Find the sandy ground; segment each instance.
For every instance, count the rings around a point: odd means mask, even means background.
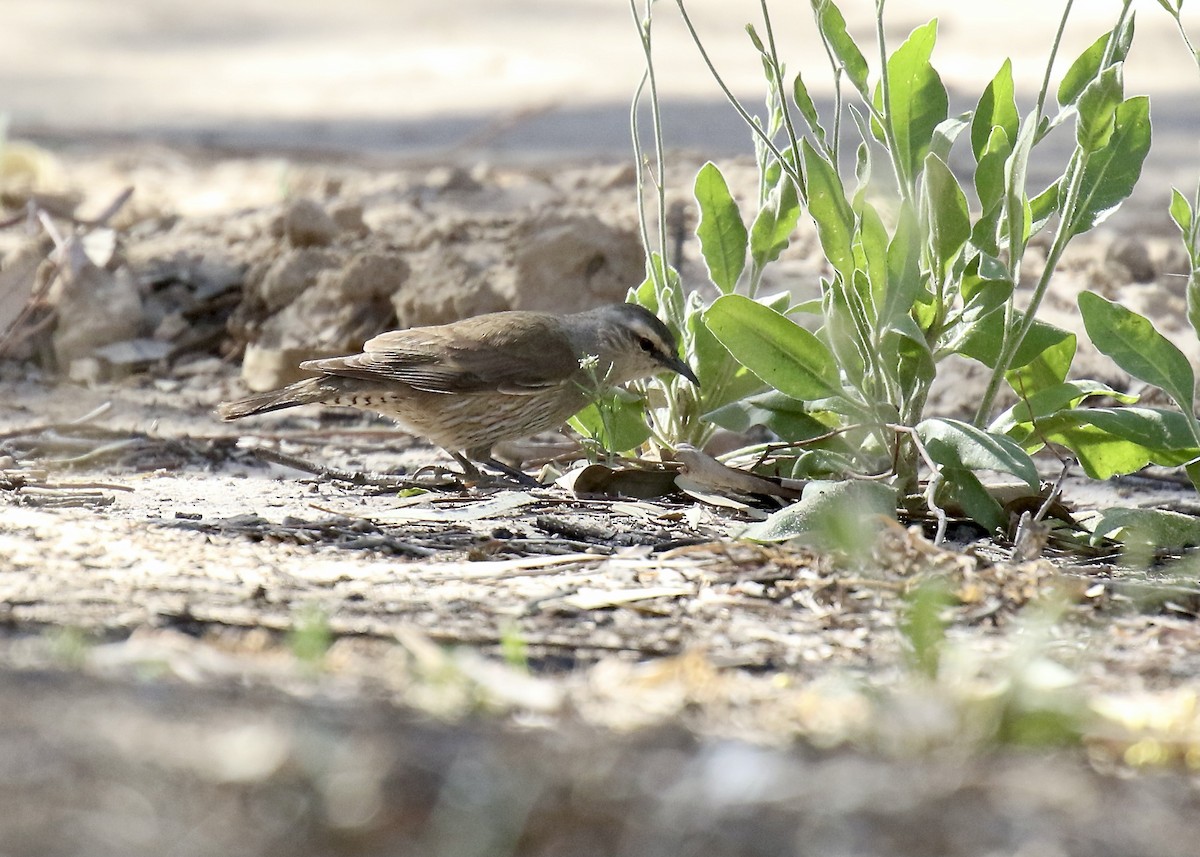
[[[482,267],[499,301],[520,298],[517,253],[567,222],[571,236],[614,230],[603,254],[616,272],[634,219],[625,116],[639,57],[627,8],[608,2],[459,3],[453,11],[373,0],[224,3],[195,8],[161,0],[109,6],[77,0],[16,0],[0,28],[0,82],[13,132],[53,153],[54,179],[94,214],[126,183],[136,185],[121,252],[161,304],[209,307],[215,332],[145,372],[67,380],[13,360],[0,366],[0,472],[24,474],[0,490],[0,850],[7,854],[427,853],[432,854],[1193,854],[1199,816],[1194,782],[1200,600],[1186,568],[1134,575],[1106,555],[1017,563],[962,529],[948,552],[898,530],[864,568],[847,569],[802,549],[758,549],[728,541],[745,516],[680,498],[652,502],[585,499],[554,488],[401,498],[387,483],[443,458],[375,420],[313,411],[227,427],[211,418],[212,406],[243,389],[219,284],[259,289],[287,243],[277,224],[292,198],[358,207],[368,233],[332,242],[323,253],[402,254],[418,287],[394,306],[399,313],[446,313],[453,284],[429,285],[451,258]],[[1075,291],[1099,287],[1147,313],[1195,357],[1173,273],[1179,262],[1164,215],[1166,185],[1196,180],[1195,71],[1157,4],[1143,2],[1127,88],[1153,92],[1157,135],[1143,195],[1068,258],[1049,311],[1069,327]],[[1002,55],[1012,53],[1026,94],[1056,22],[1030,1],[989,8],[894,2],[892,42],[934,13],[942,16],[938,62],[959,99],[987,81]],[[659,57],[670,146],[722,158],[736,183],[746,176],[746,135],[717,98],[670,5],[660,3]],[[897,629],[905,592],[931,570],[951,581],[945,675],[930,684],[915,669]],[[755,92],[757,70],[727,2],[688,4],[737,92]],[[1079,506],[1113,502],[1189,508],[1193,494],[1132,478],[1096,496],[1073,483],[1068,497]],[[801,19],[780,10],[792,65],[820,77]],[[775,286],[811,283],[817,272],[801,235]],[[700,158],[680,151],[667,178],[671,199],[684,200]],[[947,414],[970,406],[970,382],[956,373],[934,401]],[[1066,37],[1070,57],[1100,32],[1090,3]],[[1070,750],[977,752],[1030,734]],[[1152,270],[1142,283],[1113,247],[1131,237]],[[315,474],[271,461],[262,448],[339,472]],[[1111,366],[1085,353],[1082,370],[1122,385]],[[680,266],[699,279],[697,251],[688,243]],[[1147,761],[1160,773],[1126,776]]]

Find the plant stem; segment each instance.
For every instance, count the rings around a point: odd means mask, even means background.
[[[784,123],[784,127],[788,138],[790,149],[798,163],[799,156],[798,141],[786,96],[785,84],[779,60],[772,26],[769,14],[767,0],[760,0],[761,7],[773,73],[775,77],[779,93],[780,105]]]
[[[1049,89],[1052,71],[1074,0],[1066,0],[1065,6],[1055,36],[1053,40],[1035,110],[1036,122],[1040,124],[1044,111],[1044,106]]]
[[[1200,53],[1193,45],[1184,26],[1179,11],[1171,12],[1171,13],[1181,37],[1193,61],[1196,65],[1198,70],[1200,70]]]
[[[986,421],[1002,380],[1016,354],[1036,319],[1037,311],[1048,290],[1049,284],[1061,256],[1074,233],[1075,210],[1088,157],[1081,149],[1077,148],[1067,169],[1070,179],[1054,240],[1048,253],[1042,273],[1026,308],[1020,328],[1015,334],[1006,333],[1000,356],[993,370],[976,416],[976,424],[981,426]]]
[[[902,201],[911,203],[915,194],[907,169],[900,156],[899,147],[891,119],[892,114],[887,54],[883,20],[885,4],[886,0],[876,0],[876,30],[877,42],[880,55],[880,87],[882,110],[875,110],[868,93],[864,93],[864,102],[883,129],[887,143],[886,147],[896,176],[898,189]]]
[[[635,0],[630,0],[630,5],[639,33],[646,62],[645,72],[637,93],[638,98],[645,86],[649,87],[654,146],[656,199],[658,212],[658,233],[657,238],[658,264],[651,263],[652,273],[659,298],[665,297],[668,283],[664,267],[666,263],[667,232],[664,169],[665,159],[660,108],[652,49],[651,31],[652,23],[651,2],[647,2],[644,16],[639,18]],[[667,311],[669,318],[677,327],[681,327],[683,322],[682,296],[676,295],[675,299],[669,306],[663,307],[660,299],[660,307]],[[635,147],[641,164],[641,147],[637,134],[636,98],[632,119],[635,130]]]
[[[639,15],[636,0],[630,0],[630,8],[643,50],[646,66],[635,93],[631,110],[631,131],[635,156],[638,166],[636,183],[639,212],[639,225],[647,257],[648,276],[652,279],[659,309],[684,337],[689,336],[683,297],[681,289],[672,289],[666,261],[667,227],[664,170],[665,158],[660,107],[652,51],[652,0],[647,0],[644,15]],[[653,250],[645,209],[645,170],[648,169],[639,131],[638,110],[642,96],[648,86],[649,92],[654,143],[656,200],[657,206],[657,254]],[[660,382],[664,392],[666,411],[665,417],[655,408],[649,408],[651,435],[662,447],[670,447],[667,437],[682,435],[688,407],[681,399],[689,394],[673,381]],[[647,394],[649,384],[643,384],[640,388]]]
[[[789,163],[770,138],[733,94],[712,62],[684,6],[684,0],[676,0],[683,21],[706,66],[731,105],[751,130],[768,150],[778,159],[782,168],[794,181],[803,198],[805,185],[797,167]]]
[[[820,15],[819,6],[814,2],[813,12],[817,25],[818,32],[821,36],[824,49],[832,70],[834,93],[834,110],[831,140],[827,142],[825,149],[826,156],[841,174],[840,153],[840,132],[843,103],[841,92],[842,69],[829,42],[825,39],[824,34],[820,26]]]
[[[631,136],[637,170],[635,176],[635,190],[637,203],[639,230],[643,246],[646,250],[646,276],[654,281],[656,295],[661,291],[661,272],[654,262],[645,202],[645,170],[650,167],[645,161],[644,149],[641,142],[638,118],[638,110],[648,78],[644,72],[634,92],[630,115],[630,124]],[[630,0],[633,7],[634,0]]]

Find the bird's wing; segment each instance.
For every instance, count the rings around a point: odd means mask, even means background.
[[[509,317],[483,316],[448,325],[387,332],[367,341],[362,354],[304,362],[301,367],[335,375],[382,382],[397,381],[426,392],[444,393],[495,391],[516,395],[531,394],[562,383],[579,369],[578,359],[554,316],[520,312]]]

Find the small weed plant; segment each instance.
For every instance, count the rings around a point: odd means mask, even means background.
[[[950,115],[947,90],[933,63],[939,22],[923,23],[894,48],[885,39],[884,0],[875,3],[875,44],[858,44],[833,0],[809,0],[833,84],[833,107],[819,111],[801,75],[789,73],[780,59],[767,1],[760,2],[760,21],[745,28],[765,75],[766,109],[756,116],[734,97],[711,62],[682,0],[674,3],[705,63],[754,138],[758,194],[749,211],[738,205],[719,167],[709,162],[696,174],[697,234],[715,299],[685,288],[668,262],[663,147],[652,43],[653,4],[630,1],[647,65],[631,111],[648,276],[631,298],[657,312],[675,328],[702,383],[699,390],[673,379],[654,389],[649,430],[661,445],[702,444],[716,427],[766,426],[781,442],[745,451],[761,466],[786,476],[823,480],[852,478],[874,497],[926,506],[943,527],[951,503],[993,533],[1005,530],[1007,513],[979,476],[997,470],[1040,490],[1034,455],[1047,446],[1067,449],[1088,475],[1100,480],[1155,464],[1182,467],[1200,485],[1200,425],[1195,417],[1194,372],[1185,356],[1145,318],[1088,290],[1079,297],[1078,310],[1092,343],[1129,374],[1166,392],[1175,408],[1148,407],[1098,381],[1072,377],[1077,336],[1038,317],[1067,244],[1108,218],[1132,193],[1151,145],[1150,99],[1125,92],[1123,66],[1136,32],[1130,0],[1118,7],[1112,26],[1067,66],[1054,87],[1056,60],[1072,4],[1066,3],[1034,105],[1019,109],[1010,60],[1003,61],[969,113]],[[802,217],[812,218],[828,266],[818,299],[805,302],[759,293],[764,274],[788,246]],[[958,420],[925,412],[938,369],[952,354],[970,358],[988,369],[973,420]],[[1169,212],[1183,234],[1192,268],[1187,283],[1189,322],[1200,331],[1200,196],[1172,193]],[[1056,180],[1031,188],[1027,168],[1048,135],[1074,132],[1074,147]],[[1027,249],[1036,237],[1045,251],[1045,263],[1032,288],[1019,293]],[[766,523],[760,535],[789,531],[788,516],[808,515],[803,500]],[[969,176],[949,168],[955,146],[969,157]],[[638,114],[644,103],[651,116],[648,147]],[[1159,0],[1179,24],[1181,0]],[[844,504],[855,492],[822,492]],[[641,402],[612,402],[611,407],[640,408]]]

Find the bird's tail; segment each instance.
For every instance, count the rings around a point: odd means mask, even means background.
[[[228,421],[296,406],[321,402],[328,399],[335,391],[330,389],[329,385],[324,378],[309,378],[280,389],[256,394],[230,402],[221,403],[216,410],[222,419]]]

